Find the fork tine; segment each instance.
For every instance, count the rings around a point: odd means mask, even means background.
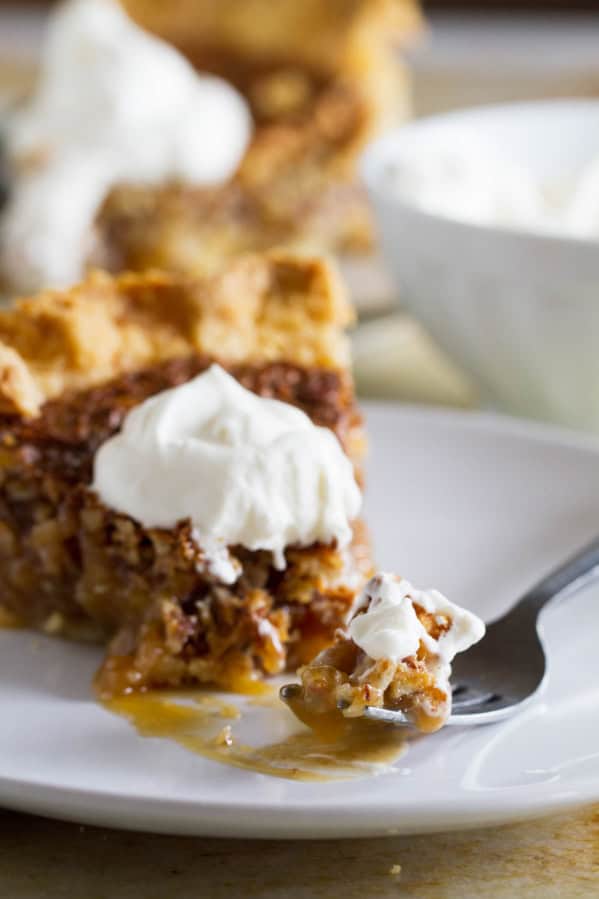
[[[479,691],[465,688],[457,694],[457,699],[455,692],[452,704],[452,711],[455,712],[475,706],[487,706],[504,698],[496,692],[488,691]]]
[[[395,711],[387,709],[367,706],[364,710],[363,717],[375,721],[393,724],[395,726],[414,729],[414,726],[402,711]]]

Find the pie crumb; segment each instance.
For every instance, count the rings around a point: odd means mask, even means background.
[[[233,739],[232,730],[230,725],[225,725],[222,729],[216,736],[214,740],[215,745],[219,746],[230,747],[233,745]]]
[[[63,631],[64,625],[64,618],[62,614],[56,611],[51,613],[43,624],[43,628],[44,632],[50,635],[56,635]]]
[[[399,864],[393,864],[389,870],[389,875],[392,876],[398,876],[400,875],[402,870],[402,866]]]

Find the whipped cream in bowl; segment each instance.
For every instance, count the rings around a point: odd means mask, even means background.
[[[220,184],[234,173],[251,135],[251,118],[246,102],[234,88],[219,78],[200,75],[174,47],[142,30],[130,20],[117,0],[65,0],[51,15],[42,58],[38,85],[28,102],[7,125],[6,149],[11,191],[0,222],[0,271],[16,291],[31,292],[48,287],[68,287],[81,278],[93,239],[93,223],[103,201],[114,186],[122,183],[156,185],[175,181],[197,186]]]
[[[121,431],[103,444],[96,454],[92,487],[105,505],[124,513],[150,528],[172,528],[184,519],[191,522],[198,545],[210,556],[212,568],[224,583],[233,583],[238,575],[226,547],[240,545],[250,550],[270,550],[276,567],[285,568],[285,550],[288,546],[335,542],[341,549],[352,541],[351,521],[360,513],[361,496],[351,463],[331,430],[314,425],[305,413],[287,403],[259,396],[244,388],[218,365],[184,384],[157,394],[130,411]]]
[[[599,430],[599,404],[595,385],[599,380],[597,284],[599,280],[599,100],[551,100],[466,109],[411,122],[373,142],[364,155],[361,171],[372,201],[386,263],[395,280],[402,302],[470,378],[484,403],[512,414],[548,420],[575,428]]]
[[[399,198],[421,210],[472,224],[550,234],[599,241],[599,145],[595,157],[566,176],[545,175],[512,157],[507,146],[503,151],[481,138],[468,134],[454,135],[421,148],[419,154],[401,153],[389,163],[387,171],[388,186]]]

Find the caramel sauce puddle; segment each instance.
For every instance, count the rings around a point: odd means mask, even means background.
[[[237,680],[232,687],[230,702],[207,690],[185,691],[152,691],[98,699],[105,709],[128,720],[142,737],[169,739],[186,749],[205,758],[238,768],[274,777],[302,781],[335,781],[370,775],[386,769],[402,755],[405,747],[405,738],[400,729],[356,719],[345,719],[340,715],[315,715],[308,721],[305,710],[293,709],[306,726],[282,740],[259,746],[246,745],[238,740],[233,726],[250,713],[252,708],[261,707],[287,717],[291,714],[279,699],[277,689],[263,682],[249,678]],[[0,629],[22,628],[24,624],[0,604]]]
[[[202,757],[238,768],[269,776],[300,781],[323,781],[344,780],[375,773],[390,766],[403,753],[405,738],[399,729],[360,720],[349,721],[340,716],[318,716],[318,721],[305,723],[319,725],[317,730],[302,729],[281,740],[258,747],[239,742],[235,734],[235,727],[251,710],[251,706],[270,707],[276,714],[289,715],[274,689],[260,684],[251,698],[242,705],[205,691],[183,692],[153,692],[133,694],[103,700],[102,704],[109,711],[127,719],[142,737],[165,738]]]

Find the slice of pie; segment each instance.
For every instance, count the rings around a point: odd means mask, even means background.
[[[232,254],[283,245],[352,253],[370,250],[374,236],[364,189],[357,183],[356,160],[367,142],[383,128],[406,117],[409,105],[408,75],[396,47],[412,36],[420,20],[413,0],[277,0],[276,4],[265,0],[177,0],[166,5],[158,0],[126,0],[125,7],[139,23],[175,44],[200,71],[217,74],[233,84],[248,100],[255,122],[254,138],[236,176],[223,187],[207,190],[181,185],[149,190],[142,186],[122,185],[111,192],[97,220],[97,238],[94,263],[115,271],[125,268],[139,270],[154,266],[185,272],[214,271]]]
[[[363,424],[355,403],[344,330],[353,315],[334,272],[320,260],[273,253],[241,258],[216,278],[194,279],[161,274],[111,276],[97,273],[70,291],[45,293],[0,312],[0,603],[28,625],[53,634],[107,641],[108,653],[97,682],[103,695],[158,686],[205,682],[230,685],[306,663],[333,640],[334,632],[347,621],[358,592],[371,572],[368,538],[360,518],[347,522],[347,539],[283,542],[280,554],[256,545],[213,545],[223,534],[201,533],[192,519],[205,511],[197,508],[171,525],[147,525],[122,509],[130,482],[115,491],[115,505],[107,504],[93,487],[98,451],[127,429],[133,414],[148,409],[147,429],[158,404],[174,399],[183,433],[198,410],[180,391],[199,383],[204,402],[215,407],[205,415],[202,450],[211,454],[217,475],[223,451],[228,461],[227,478],[246,472],[248,479],[238,514],[258,530],[264,524],[251,504],[253,468],[272,458],[245,446],[262,440],[260,424],[264,408],[280,419],[298,421],[304,433],[317,434],[338,467],[346,466],[355,492],[364,450]],[[202,470],[177,461],[166,476],[175,478],[179,494],[206,487],[220,510],[228,497],[218,495],[218,479],[202,481]],[[217,362],[221,382],[249,412],[240,424],[232,400],[223,421],[204,379]],[[141,498],[152,499],[153,482],[169,504],[169,492],[151,467]],[[156,449],[161,464],[178,441],[163,440],[164,417],[160,417]],[[276,460],[302,465],[302,437],[298,447],[287,443]],[[241,533],[235,508],[226,533]],[[296,496],[310,498],[311,483],[302,481]],[[138,483],[141,467],[133,464],[129,479]],[[137,450],[142,451],[146,433],[143,429]],[[190,433],[192,449],[199,437]]]
[[[451,602],[436,590],[418,591],[407,580],[384,572],[375,576],[366,584],[356,604],[355,613],[345,629],[340,630],[333,645],[325,649],[308,665],[301,670],[301,685],[291,685],[282,691],[282,697],[302,721],[317,729],[335,731],[341,721],[360,720],[367,708],[386,709],[400,712],[419,730],[430,732],[441,728],[450,715],[452,697],[450,684],[451,662],[456,654],[466,650],[484,636],[484,624],[476,615]]]

